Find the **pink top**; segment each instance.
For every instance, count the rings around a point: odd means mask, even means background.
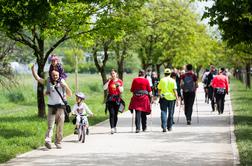
[[[215,76],[212,81],[212,87],[215,88],[225,88],[227,93],[229,91],[228,78],[227,76],[221,74],[216,76]]]

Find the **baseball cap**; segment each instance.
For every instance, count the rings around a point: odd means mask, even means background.
[[[168,68],[167,67],[164,71],[165,74],[170,74],[171,72],[172,71]]]

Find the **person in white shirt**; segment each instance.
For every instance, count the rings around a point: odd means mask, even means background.
[[[86,97],[82,92],[77,92],[76,95],[76,101],[75,105],[74,105],[72,110],[72,114],[75,114],[76,116],[76,127],[74,133],[74,134],[78,134],[79,125],[81,120],[81,116],[84,115],[84,117],[87,123],[86,128],[87,126],[87,130],[86,132],[88,136],[89,132],[88,126],[89,126],[87,115],[88,116],[93,116],[93,114],[89,108],[85,102],[84,104],[84,101]]]
[[[44,79],[39,76],[36,72],[33,64],[31,68],[33,76],[40,84],[49,85],[48,92],[48,117],[47,115],[48,126],[45,138],[45,145],[48,149],[52,149],[51,143],[53,134],[54,125],[56,124],[56,126],[55,145],[57,149],[61,149],[61,142],[63,138],[63,131],[65,115],[64,113],[65,105],[60,96],[61,95],[66,101],[66,98],[71,96],[72,94],[71,90],[68,85],[65,81],[64,79],[60,80],[59,73],[58,71],[54,70],[51,73],[52,81],[48,76],[48,79]]]

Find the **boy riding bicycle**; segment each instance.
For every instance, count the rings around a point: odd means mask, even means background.
[[[89,116],[87,115],[93,116],[93,114],[88,107],[84,101],[86,97],[82,92],[78,92],[77,94],[76,92],[76,103],[73,108],[71,113],[76,115],[76,127],[74,131],[74,134],[78,134],[78,131],[81,119],[81,116],[85,116],[85,118],[87,122],[86,125],[87,123],[87,132],[86,130],[87,136],[89,132],[88,125],[89,127],[88,122],[87,116]]]

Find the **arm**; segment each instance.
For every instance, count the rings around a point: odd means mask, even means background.
[[[89,108],[86,103],[82,103],[84,104],[84,108],[88,115],[94,116],[93,115],[93,114]]]
[[[62,80],[61,82],[61,86],[65,88],[66,90],[66,95],[67,97],[71,97],[72,95],[72,91],[71,90],[65,81],[66,80]]]
[[[39,77],[37,73],[35,72],[34,63],[31,68],[33,77],[41,84],[45,84],[45,80],[43,78]]]
[[[103,89],[106,90],[108,89],[108,85],[110,81],[109,79],[105,84],[104,83]]]

